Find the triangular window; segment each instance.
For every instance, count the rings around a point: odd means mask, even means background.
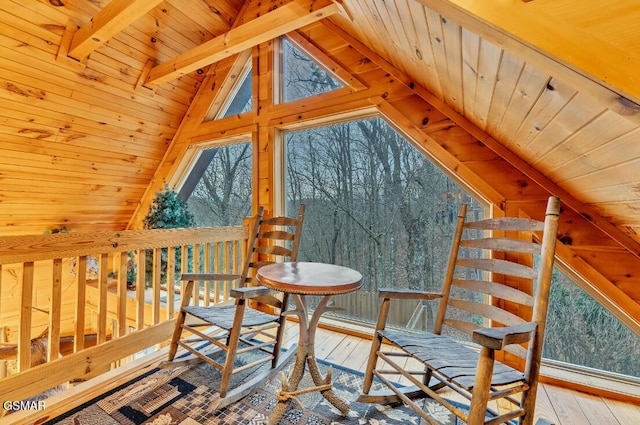
[[[291,101],[331,91],[345,86],[305,53],[301,50],[295,47],[287,38],[282,37],[282,98],[284,102]]]
[[[640,358],[637,354],[640,350],[640,339],[625,325],[599,303],[558,270],[554,268],[544,346],[543,357],[549,359],[583,366],[629,376],[640,377]]]
[[[224,118],[230,116],[239,114],[251,111],[252,107],[252,68],[249,66],[235,91],[234,95],[221,111],[220,118]]]
[[[252,101],[252,66],[247,65],[231,90],[224,103],[217,111],[215,108],[216,102],[212,105],[204,120],[206,122],[215,119],[219,119],[251,111],[253,106]]]
[[[183,185],[179,193],[180,197],[187,200],[187,204],[196,221],[196,226],[200,227],[241,225],[244,218],[251,215],[252,183],[252,158],[253,154],[251,142],[244,142],[216,147],[203,150],[195,163],[189,176]]]

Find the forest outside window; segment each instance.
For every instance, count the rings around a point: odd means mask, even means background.
[[[196,226],[229,226],[242,225],[245,217],[252,215],[251,209],[252,203],[252,146],[250,142],[227,145],[207,149],[202,151],[200,157],[193,168],[187,182],[193,182],[190,188],[185,184],[179,193],[187,199],[187,204],[196,221]]]
[[[469,217],[474,220],[482,218],[485,208],[432,163],[410,143],[397,133],[383,119],[373,118],[299,131],[285,133],[286,149],[286,191],[287,211],[295,211],[300,203],[307,204],[305,226],[300,253],[300,260],[335,263],[355,268],[363,274],[363,288],[356,293],[336,298],[335,304],[346,310],[339,315],[345,319],[371,323],[375,319],[378,307],[377,288],[382,287],[439,290],[442,281],[457,211],[461,203],[469,203]],[[555,269],[553,282],[544,354],[546,358],[630,376],[640,377],[640,361],[635,354],[640,348],[637,337],[559,271]],[[393,323],[398,326],[420,329],[429,327],[433,322],[437,305],[428,303],[404,306],[391,314]]]
[[[337,89],[344,85],[323,68],[314,60],[285,37],[282,37],[282,67],[283,71],[281,84],[283,101],[287,102],[316,95]]]
[[[336,304],[346,308],[343,316],[371,323],[376,318],[378,305],[377,288],[388,287],[433,290],[439,287],[445,269],[449,242],[455,227],[457,212],[461,203],[470,204],[470,214],[476,218],[483,217],[484,208],[412,145],[380,118],[372,118],[301,131],[286,133],[286,189],[287,211],[295,211],[300,202],[306,204],[305,228],[299,255],[301,260],[329,262],[355,268],[363,274],[363,286],[360,292],[334,300]],[[398,326],[422,326],[432,313],[427,305],[415,304],[399,310],[393,320]]]

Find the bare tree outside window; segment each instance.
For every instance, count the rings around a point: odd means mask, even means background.
[[[283,38],[283,79],[282,83],[283,97],[284,101],[286,102],[308,97],[330,91],[341,87],[343,85],[305,54],[295,47],[285,38]]]
[[[243,143],[215,148],[210,162],[188,199],[187,203],[195,219],[197,226],[228,226],[241,225],[244,218],[251,215],[252,177],[252,152],[251,143]]]
[[[640,338],[560,272],[554,269],[549,308],[549,317],[545,334],[544,357],[547,358],[631,376],[640,377]]]
[[[474,200],[415,148],[398,134],[382,119],[375,118],[287,134],[287,189],[288,211],[294,211],[301,202],[306,204],[305,228],[299,255],[302,259],[340,264],[355,268],[363,274],[363,290],[353,296],[361,298],[362,308],[348,313],[358,319],[373,320],[377,311],[377,289],[382,286],[428,290],[439,288],[459,207],[463,202],[471,205],[471,213],[480,216],[483,210]],[[407,311],[399,320],[405,325],[414,311]]]

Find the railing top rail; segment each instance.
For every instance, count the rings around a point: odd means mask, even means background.
[[[211,227],[168,229],[108,231],[73,233],[63,233],[44,235],[32,235],[0,237],[0,264],[10,264],[34,261],[89,255],[99,253],[110,253],[193,244],[243,239],[247,237],[247,228],[242,226],[232,227]]]

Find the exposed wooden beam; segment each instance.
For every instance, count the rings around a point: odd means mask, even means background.
[[[116,34],[163,1],[164,0],[112,0],[89,22],[83,26],[74,34],[69,50],[68,55],[73,58],[78,60],[82,60]]]
[[[340,6],[331,0],[293,0],[288,3],[269,12],[234,28],[223,34],[201,45],[151,69],[145,83],[146,86],[161,84],[210,64],[214,63],[259,44],[268,41],[334,14],[340,12]]]
[[[397,130],[409,140],[413,141],[415,146],[428,158],[468,192],[485,199],[497,205],[504,200],[502,194],[488,184],[485,180],[470,169],[462,162],[457,158],[447,153],[445,148],[441,146],[440,142],[436,140],[421,129],[417,127],[414,123],[392,105],[381,97],[377,102],[377,107],[380,113],[390,121],[395,124]]]

